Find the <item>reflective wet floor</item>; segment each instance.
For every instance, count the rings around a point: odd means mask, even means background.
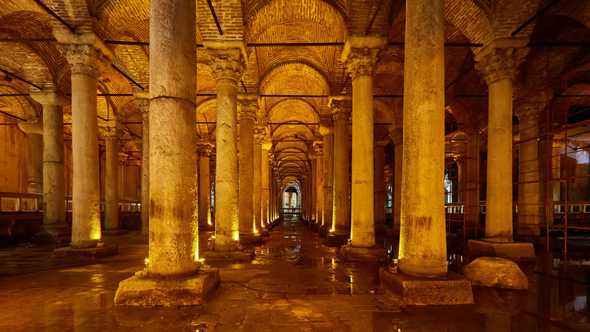
[[[256,260],[247,264],[212,264],[220,269],[222,284],[203,307],[155,308],[118,307],[113,305],[113,297],[119,281],[130,276],[142,267],[148,248],[132,234],[113,239],[120,244],[120,254],[91,265],[72,267],[55,267],[36,272],[26,268],[26,258],[21,262],[26,274],[0,277],[0,331],[274,331],[533,331],[590,331],[590,312],[588,304],[590,293],[588,267],[581,266],[565,272],[553,270],[554,261],[538,265],[529,271],[531,288],[529,292],[514,292],[485,289],[474,289],[476,305],[446,308],[412,309],[400,307],[399,299],[379,288],[376,264],[342,262],[338,259],[335,249],[322,246],[319,237],[294,218],[275,228],[262,246],[256,248]],[[38,264],[36,259],[29,264]]]

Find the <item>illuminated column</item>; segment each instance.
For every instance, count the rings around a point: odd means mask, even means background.
[[[262,227],[267,229],[269,221],[269,209],[270,187],[270,173],[269,162],[270,150],[272,147],[272,143],[269,139],[265,137],[262,143],[261,164],[260,173],[261,171],[261,219]]]
[[[349,211],[350,207],[349,192],[350,161],[349,146],[349,135],[348,124],[350,113],[347,108],[348,101],[331,98],[330,103],[334,125],[333,172],[333,197],[332,224],[331,233],[342,235],[348,235],[350,226],[350,216]]]
[[[403,153],[403,137],[402,128],[397,128],[390,131],[390,136],[394,145],[394,170],[393,175],[394,179],[393,183],[393,208],[392,214],[394,230],[399,231],[400,227],[401,213],[401,199],[402,177]]]
[[[105,232],[112,231],[117,231],[119,228],[119,193],[118,189],[119,175],[119,141],[116,128],[112,128],[105,136],[106,155],[105,162],[105,171],[104,176],[105,182],[104,186],[105,214]]]
[[[254,217],[253,181],[254,173],[254,136],[257,105],[257,95],[247,95],[245,96],[240,96],[240,114],[239,157],[239,205],[240,235],[252,236],[255,230]]]
[[[142,149],[141,184],[141,230],[143,235],[149,235],[149,93],[135,93],[135,101],[142,114]]]
[[[376,229],[383,231],[385,230],[385,180],[385,147],[388,143],[388,139],[383,141],[375,142],[374,151],[374,205],[375,225]]]
[[[315,171],[316,181],[314,190],[316,194],[316,211],[315,217],[317,225],[322,225],[323,209],[323,200],[324,196],[323,191],[323,181],[324,183],[323,174],[323,146],[322,142],[317,142],[313,145],[314,151],[314,155]]]
[[[67,46],[66,57],[70,65],[71,74],[72,142],[73,180],[72,203],[73,207],[72,214],[72,235],[71,248],[87,248],[96,247],[101,238],[100,206],[99,163],[98,151],[97,98],[97,79],[99,75],[99,66],[105,62],[104,55],[94,45],[86,44],[72,44]],[[88,37],[97,38],[93,33]]]
[[[211,57],[210,66],[216,78],[217,101],[216,140],[215,205],[215,251],[230,251],[238,249],[239,238],[238,197],[238,165],[237,134],[237,85],[242,75],[245,66],[243,44],[228,42],[216,44],[204,44],[209,50]]]
[[[261,232],[263,224],[262,221],[261,201],[262,197],[262,176],[261,172],[262,164],[262,145],[264,141],[265,131],[263,127],[255,127],[255,138],[253,150],[253,159],[254,163],[253,170],[253,199],[254,219],[255,229],[259,232]]]
[[[43,144],[43,209],[44,213],[43,218],[43,229],[59,242],[66,239],[62,239],[68,232],[68,226],[65,220],[65,184],[64,161],[63,122],[63,111],[61,107],[64,103],[60,96],[53,90],[48,89],[40,92],[31,92],[31,97],[43,106]]]
[[[425,0],[418,2],[406,2],[406,16],[403,117],[403,172],[401,194],[401,225],[400,232],[399,265],[400,270],[407,274],[425,276],[438,276],[447,274],[446,233],[443,194],[445,136],[444,129],[445,124],[444,117],[444,40],[445,22],[442,0]]]
[[[542,112],[545,106],[544,100],[526,102],[518,108],[520,141],[519,150],[519,177],[518,200],[518,220],[519,234],[526,236],[540,236],[541,215],[543,215],[541,200],[540,166],[539,151],[539,116]]]
[[[379,49],[385,45],[385,40],[378,37],[350,37],[345,46],[342,59],[346,64],[346,68],[352,80],[352,176],[351,231],[350,237],[352,247],[361,247],[366,248],[375,246],[374,218],[374,170],[373,159],[374,155],[373,86],[373,70]]]
[[[19,123],[18,126],[27,136],[28,159],[27,170],[27,187],[26,191],[29,193],[34,193],[38,194],[43,192],[43,133],[43,119],[38,118],[31,121],[23,122]]]
[[[512,172],[513,161],[512,156],[513,135],[512,122],[513,79],[516,67],[515,47],[523,45],[514,40],[495,40],[476,55],[476,69],[482,73],[488,85],[489,94],[488,99],[488,142],[487,165],[487,201],[485,231],[485,239],[497,242],[509,242],[513,241],[512,183],[513,179]]]
[[[323,160],[323,176],[324,180],[323,191],[324,196],[323,199],[323,221],[322,225],[326,231],[332,229],[333,205],[333,194],[334,196],[333,187],[334,165],[334,134],[331,117],[326,118],[328,119],[322,119],[322,125],[320,128],[320,132],[323,137],[323,145],[324,149]]]
[[[212,147],[212,144],[207,141],[202,141],[198,143],[199,165],[199,173],[198,177],[199,185],[199,197],[198,204],[199,224],[205,226],[210,227],[212,226],[211,211],[211,187],[210,164],[210,159]]]

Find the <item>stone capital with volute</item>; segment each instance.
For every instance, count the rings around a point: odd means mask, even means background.
[[[235,41],[237,42],[205,42],[204,45],[207,50],[210,57],[209,65],[217,81],[218,80],[229,80],[237,83],[241,78],[246,66],[246,60],[247,58],[244,44],[241,42]]]
[[[526,40],[519,38],[507,38],[505,39],[497,39],[485,47],[479,52],[475,56],[476,63],[475,67],[477,71],[481,73],[488,84],[504,79],[513,80],[516,74],[517,69],[527,53],[522,50],[526,45]]]
[[[386,45],[386,41],[384,38],[375,36],[351,36],[346,42],[341,56],[341,60],[346,66],[347,71],[353,80],[357,77],[362,76],[372,76],[377,60],[377,56],[380,50]]]

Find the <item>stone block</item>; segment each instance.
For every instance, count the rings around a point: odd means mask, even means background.
[[[490,241],[483,239],[485,240],[468,240],[468,253],[471,258],[484,257],[498,257],[518,261],[528,261],[536,259],[534,247],[533,243],[523,242],[498,242]]]
[[[98,258],[110,256],[114,255],[118,253],[118,246],[114,244],[99,243],[96,247],[86,248],[74,248],[70,246],[66,247],[56,248],[54,251],[54,256],[58,258],[71,257],[79,257]]]
[[[142,271],[131,277],[120,282],[116,292],[114,301],[116,305],[141,306],[176,306],[199,305],[203,304],[204,300],[216,289],[220,282],[218,270],[201,270],[191,275],[173,278],[161,277],[152,277],[148,276]]]
[[[463,269],[463,273],[474,285],[488,287],[524,290],[528,289],[528,280],[526,276],[516,263],[508,259],[496,257],[479,257],[467,265]]]
[[[345,245],[339,248],[339,254],[343,260],[352,261],[370,261],[375,262],[386,258],[386,252],[384,248],[380,247],[371,247],[367,248],[363,247],[354,247],[350,245]]]
[[[208,261],[221,261],[244,262],[248,262],[254,259],[255,254],[253,249],[245,248],[247,249],[238,250],[224,251],[218,250],[206,251],[201,254],[201,257]]]
[[[392,272],[385,268],[380,268],[379,273],[380,281],[383,288],[401,296],[403,305],[409,306],[448,305],[462,305],[474,303],[471,282],[465,278],[458,274],[450,273],[446,276],[442,277],[429,278],[413,276],[397,272]]]

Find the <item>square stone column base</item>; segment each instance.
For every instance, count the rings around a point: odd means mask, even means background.
[[[403,305],[408,306],[449,305],[462,305],[474,303],[471,282],[465,278],[458,274],[450,273],[445,277],[429,278],[417,277],[404,274],[398,272],[394,273],[385,268],[380,268],[379,273],[380,281],[383,288],[401,296]]]
[[[216,250],[202,252],[200,256],[206,260],[204,261],[221,261],[244,262],[248,262],[254,259],[255,254],[254,253],[254,249],[250,248],[245,248],[247,249],[226,251]]]
[[[376,262],[382,260],[386,258],[386,252],[384,248],[378,247],[371,247],[367,248],[363,247],[354,247],[350,245],[345,245],[339,248],[339,254],[343,260],[352,261],[361,261]]]
[[[504,258],[516,261],[534,261],[536,257],[533,243],[523,242],[495,242],[484,240],[468,240],[468,253],[471,259],[484,256],[491,257],[497,257]]]
[[[204,301],[217,287],[220,281],[218,270],[200,270],[193,274],[186,276],[175,278],[161,278],[145,276],[142,270],[132,277],[120,282],[116,292],[114,301],[116,305],[141,306],[172,306],[201,305]]]
[[[70,246],[67,247],[57,248],[54,251],[54,256],[58,258],[71,257],[79,257],[98,258],[110,256],[114,255],[118,253],[118,246],[114,244],[99,243],[96,247],[86,248],[74,248]]]
[[[263,240],[261,235],[260,234],[254,235],[256,234],[240,234],[240,239],[239,237],[240,244],[244,245],[255,246],[261,245],[263,244]]]
[[[330,247],[339,247],[343,246],[347,243],[349,239],[349,235],[348,234],[340,233],[328,233],[325,240],[324,240],[323,244]]]
[[[326,226],[325,225],[321,225],[319,228],[319,235],[324,238],[329,234],[329,228]]]

